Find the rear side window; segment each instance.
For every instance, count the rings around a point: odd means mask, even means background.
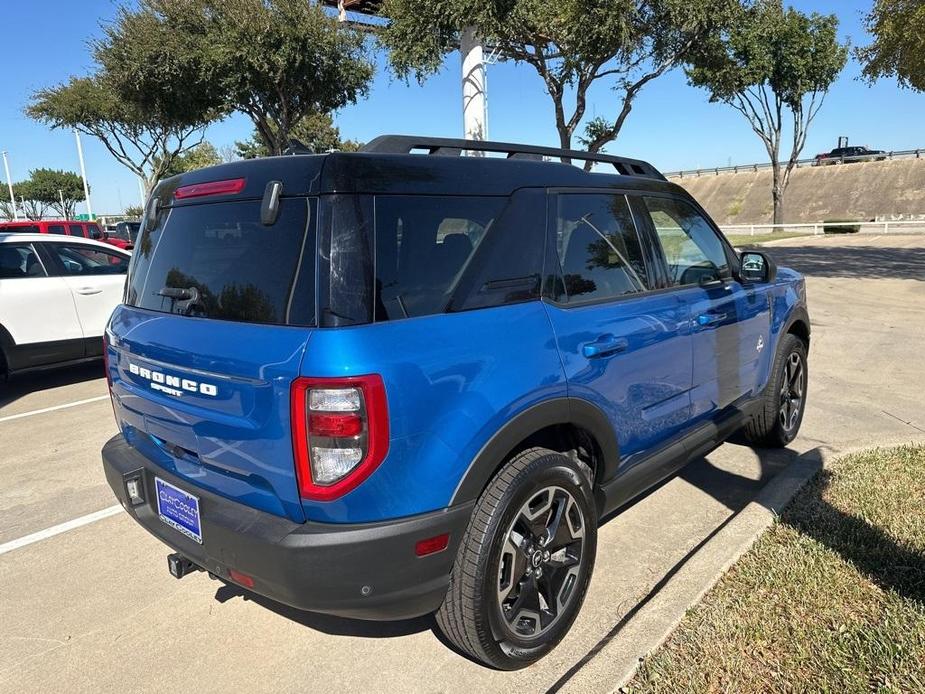
[[[556,230],[555,243],[562,269],[564,295],[570,304],[612,298],[644,291],[650,286],[640,241],[626,197],[621,194],[559,194],[557,198]]]
[[[44,277],[46,273],[32,246],[25,244],[0,244],[0,279],[15,279],[35,277]]]
[[[320,234],[320,298],[321,322],[325,327],[404,319],[539,299],[545,236],[545,194],[541,191],[524,190],[509,198],[496,196],[346,195],[326,197]]]
[[[48,226],[48,233],[50,234],[65,235],[65,229],[64,225],[53,224]]]
[[[126,303],[141,308],[175,314],[253,323],[311,325],[314,317],[312,245],[308,231],[315,200],[303,198],[283,198],[280,203],[278,218],[272,225],[263,225],[260,218],[261,201],[257,200],[188,205],[159,209],[155,219],[147,219],[135,250],[135,260],[129,279]]]
[[[0,225],[0,232],[36,233],[40,233],[40,229],[38,225],[21,224],[19,225]]]

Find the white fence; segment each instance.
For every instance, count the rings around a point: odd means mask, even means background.
[[[839,229],[849,233],[856,228],[858,233],[871,234],[906,234],[925,233],[925,220],[914,220],[892,221],[887,220],[868,222],[824,222],[800,224],[786,224],[720,225],[725,234],[748,235],[782,233],[790,233],[819,235],[825,233],[825,229]]]

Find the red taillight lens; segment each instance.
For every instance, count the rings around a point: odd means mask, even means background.
[[[359,436],[363,430],[363,420],[360,416],[351,414],[309,414],[309,436],[340,438]]]
[[[236,194],[241,192],[245,186],[246,178],[238,178],[190,185],[177,188],[174,194],[175,199],[184,199],[207,196]]]
[[[291,414],[294,457],[301,498],[323,501],[336,499],[354,489],[370,475],[386,456],[389,442],[388,414],[384,384],[380,376],[371,375],[347,378],[300,378],[293,382],[291,390]]]

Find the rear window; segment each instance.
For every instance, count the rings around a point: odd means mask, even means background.
[[[0,225],[0,233],[6,232],[29,233],[40,233],[40,229],[38,225],[21,224],[17,225]]]
[[[160,208],[154,220],[146,220],[140,235],[128,284],[126,303],[140,308],[183,315],[252,323],[312,325],[314,321],[313,262],[300,263],[301,258],[312,259],[314,250],[309,228],[315,200],[303,198],[285,198],[280,201],[279,215],[272,225],[263,225],[260,219],[261,202],[257,200],[201,204]]]

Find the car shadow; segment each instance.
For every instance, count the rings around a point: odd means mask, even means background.
[[[216,602],[223,603],[236,598],[253,602],[290,621],[329,635],[369,638],[394,638],[431,630],[438,634],[433,614],[413,619],[393,621],[373,621],[347,618],[300,610],[263,597],[238,586],[223,582],[214,595]]]
[[[0,380],[0,408],[15,402],[26,395],[54,388],[104,378],[102,359],[77,365],[32,372],[10,376],[7,381]]]
[[[815,277],[836,278],[907,279],[925,281],[925,247],[891,247],[822,245],[818,246],[786,246],[764,247],[760,249],[773,258],[779,265],[791,268],[801,273]]]

